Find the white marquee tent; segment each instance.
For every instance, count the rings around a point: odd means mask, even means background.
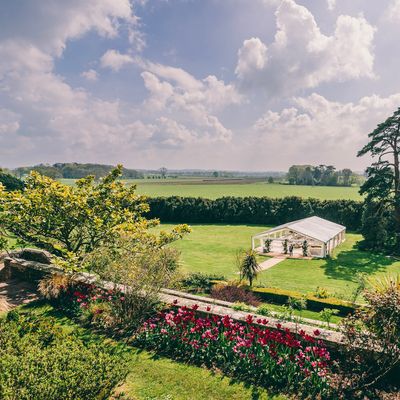
[[[333,249],[345,240],[346,227],[322,218],[314,216],[280,225],[274,228],[256,235],[252,237],[252,249],[261,252],[265,251],[266,243],[269,239],[271,253],[284,253],[284,242],[293,245],[293,255],[301,256],[303,253],[302,244],[307,240],[307,256],[323,258],[332,253]]]

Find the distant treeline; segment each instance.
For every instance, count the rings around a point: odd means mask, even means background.
[[[36,171],[46,176],[56,179],[64,178],[67,179],[79,179],[91,175],[95,176],[97,179],[105,176],[116,166],[109,165],[97,164],[63,163],[58,163],[51,165],[45,164],[41,164],[29,167],[20,167],[13,170],[13,173],[20,178],[28,174],[32,171]],[[129,179],[136,179],[143,178],[143,173],[133,169],[124,168],[122,178]]]
[[[158,218],[163,222],[186,223],[210,223],[275,225],[315,215],[346,226],[350,230],[359,230],[361,225],[363,202],[348,200],[329,200],[305,199],[298,197],[273,198],[263,197],[224,197],[214,200],[202,198],[172,196],[174,197],[163,197],[149,198],[150,210],[148,217],[153,218]]]
[[[351,169],[346,168],[338,171],[333,165],[320,165],[316,166],[308,165],[292,165],[289,169],[286,177],[289,184],[303,185],[328,186],[350,186],[355,183],[360,183],[361,177],[353,173]]]

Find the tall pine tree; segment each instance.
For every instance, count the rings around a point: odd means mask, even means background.
[[[374,241],[383,250],[400,254],[400,173],[399,166],[400,144],[400,107],[394,114],[378,125],[376,129],[368,135],[370,141],[359,151],[358,156],[362,156],[367,154],[371,155],[374,160],[371,166],[367,168],[367,179],[360,189],[360,193],[366,195],[366,206],[364,212],[364,222],[373,220],[380,221],[380,227],[385,229],[385,239],[376,237],[381,229],[374,229],[370,223],[364,223],[362,230],[366,244],[370,247],[377,247],[372,244]]]

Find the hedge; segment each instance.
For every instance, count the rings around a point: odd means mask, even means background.
[[[346,316],[350,313],[354,313],[355,309],[353,303],[332,297],[328,298],[318,298],[312,295],[306,295],[305,297],[307,304],[307,309],[313,311],[321,311],[325,308],[338,309],[340,316]],[[278,304],[287,304],[290,297],[291,298],[299,299],[303,297],[301,293],[277,288],[252,288],[253,293],[257,295],[261,299],[267,302]]]
[[[150,211],[146,216],[150,218],[158,218],[163,222],[186,223],[239,223],[252,224],[275,225],[315,215],[346,226],[348,230],[358,231],[361,227],[361,220],[363,203],[351,200],[330,200],[306,199],[294,196],[282,198],[254,197],[224,197],[213,200],[202,198],[171,196],[173,197],[159,197],[149,198]]]

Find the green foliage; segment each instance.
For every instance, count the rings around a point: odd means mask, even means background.
[[[378,236],[370,231],[372,222],[377,223],[379,233],[385,233],[379,244],[384,251],[400,254],[400,163],[399,159],[400,155],[400,107],[373,131],[368,135],[369,141],[359,152],[357,156],[370,155],[375,159],[371,166],[367,168],[367,179],[360,189],[360,193],[366,195],[366,209],[364,215],[362,232],[366,239],[365,246],[369,247],[373,246],[373,236],[378,240]],[[372,248],[376,249],[376,245]]]
[[[338,309],[324,308],[320,313],[320,315],[321,319],[327,323],[328,327],[330,327],[330,323],[332,318],[332,316],[340,314]]]
[[[348,230],[357,230],[361,228],[362,203],[350,200],[330,200],[304,199],[292,196],[279,199],[264,197],[224,197],[213,200],[203,198],[179,197],[169,197],[149,198],[150,211],[147,215],[151,218],[158,218],[163,222],[204,223],[219,223],[271,225],[277,225],[287,222],[315,215],[346,226]]]
[[[196,273],[191,273],[184,277],[181,281],[182,284],[186,290],[198,292],[209,292],[213,285],[213,282],[218,281],[222,281],[226,280],[224,276],[213,274],[207,274],[195,272]]]
[[[312,295],[303,296],[298,292],[274,288],[253,288],[252,290],[254,294],[264,301],[279,304],[288,304],[290,298],[299,300],[304,299],[306,300],[306,309],[314,311],[320,311],[326,308],[339,309],[339,315],[344,316],[354,312],[355,308],[351,302],[347,302],[342,300],[330,297],[324,299],[316,297]]]
[[[270,251],[272,240],[273,239],[266,239],[264,242],[263,252],[265,253],[269,253]]]
[[[4,172],[0,169],[0,184],[2,184],[6,190],[11,191],[18,190],[22,190],[24,187],[24,183],[23,181],[8,173]]]
[[[316,298],[323,299],[325,299],[329,297],[330,295],[327,289],[323,287],[320,287],[318,286],[313,294]]]
[[[304,257],[307,257],[308,255],[308,244],[307,240],[304,240],[302,244],[302,253]]]
[[[79,399],[83,400],[104,399],[109,399],[114,387],[123,380],[126,374],[126,363],[111,345],[93,344],[87,344],[73,333],[67,334],[49,318],[41,318],[30,315],[24,316],[14,312],[9,312],[7,319],[0,320],[0,398],[4,400],[62,400]]]
[[[256,278],[259,271],[260,267],[257,261],[257,255],[255,251],[251,250],[238,253],[237,264],[240,274],[240,280],[247,279],[251,287],[255,278]]]
[[[316,166],[306,165],[292,165],[289,169],[287,176],[287,179],[290,184],[303,185],[337,186],[350,186],[355,180],[353,173],[350,169],[344,169],[337,172],[335,167],[330,165],[320,165]]]
[[[246,303],[240,302],[235,302],[232,307],[235,311],[243,311],[247,312],[251,311],[251,309]]]
[[[135,237],[127,236],[122,236],[116,242],[115,248],[105,247],[89,257],[90,268],[99,275],[101,279],[124,285],[123,296],[117,298],[110,303],[112,310],[112,316],[118,329],[123,328],[134,330],[141,322],[155,312],[160,302],[159,293],[162,288],[171,287],[178,278],[177,274],[179,254],[175,249],[164,247],[165,241],[172,236],[165,234],[156,235],[149,233],[142,236]]]
[[[271,311],[268,305],[266,304],[261,304],[257,309],[256,313],[264,316],[268,316],[272,315]]]
[[[353,392],[362,389],[367,389],[379,382],[392,371],[398,379],[398,368],[400,364],[400,275],[394,276],[388,275],[382,278],[370,280],[370,285],[364,294],[368,307],[357,310],[356,314],[343,321],[344,342],[346,346],[344,352],[345,370],[348,376],[349,388]],[[364,349],[377,349],[372,355]]]
[[[158,221],[148,221],[143,216],[149,209],[144,197],[136,195],[134,186],[127,187],[117,180],[121,174],[122,169],[120,165],[96,185],[92,176],[79,180],[75,187],[69,187],[33,171],[26,181],[26,189],[22,192],[10,192],[0,191],[0,220],[1,226],[21,240],[28,242],[47,250],[67,261],[75,267],[79,265],[84,266],[85,258],[97,249],[105,246],[111,248],[116,247],[116,242],[122,234],[135,238],[143,244],[158,242],[166,244],[172,239],[178,237],[182,231],[187,231],[187,227],[178,227],[169,234],[161,232],[157,239],[148,233],[148,228],[156,225]]]
[[[64,163],[58,163],[51,165],[41,164],[30,167],[23,167],[17,168],[14,172],[20,176],[29,175],[31,171],[36,171],[42,175],[55,179],[65,178],[66,179],[80,179],[89,176],[93,176],[97,179],[104,177],[110,173],[115,167],[110,165],[96,164],[65,163]],[[135,170],[123,168],[122,171],[122,178],[131,179],[143,178],[143,174]]]

